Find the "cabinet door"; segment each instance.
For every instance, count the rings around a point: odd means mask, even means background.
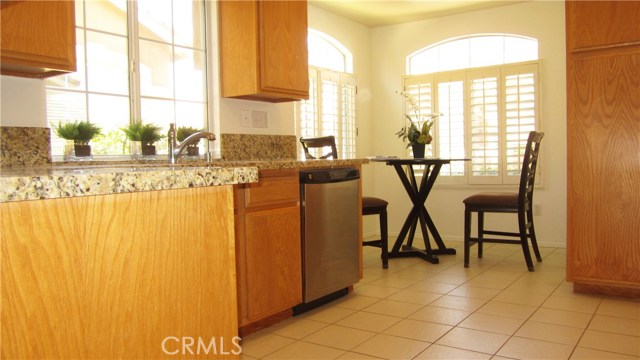
[[[74,1],[6,1],[2,0],[1,24],[2,74],[30,77],[46,77],[76,70],[75,43],[75,24]]]
[[[265,317],[290,308],[302,302],[301,256],[300,241],[300,215],[298,206],[247,213],[245,226],[246,232],[245,247],[246,265],[247,316],[250,321],[259,320]]]
[[[260,42],[261,90],[267,92],[272,92],[308,98],[309,91],[308,70],[307,27],[307,6],[306,1],[259,1]]]

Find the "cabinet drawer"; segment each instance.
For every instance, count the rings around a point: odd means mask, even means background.
[[[292,169],[290,170],[279,170],[261,171],[259,174],[259,183],[248,184],[246,188],[245,199],[245,207],[254,207],[288,203],[295,203],[299,202],[299,179],[297,170]]]

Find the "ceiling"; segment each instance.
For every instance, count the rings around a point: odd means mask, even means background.
[[[310,4],[371,27],[375,27],[408,22],[488,8],[512,4],[523,1],[511,0],[496,1],[492,0],[308,0]]]

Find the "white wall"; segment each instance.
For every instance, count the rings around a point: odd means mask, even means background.
[[[46,104],[43,80],[22,78],[7,76],[0,76],[0,125],[7,126],[46,127]]]
[[[524,2],[501,7],[392,26],[381,27],[372,29],[373,94],[374,150],[375,154],[403,156],[404,144],[393,134],[403,125],[401,98],[393,92],[401,89],[407,55],[427,46],[450,38],[479,33],[504,33],[517,34],[537,38],[539,42],[539,55],[542,60],[541,81],[541,128],[546,134],[542,144],[541,176],[545,187],[536,190],[534,203],[541,206],[542,215],[535,218],[538,240],[541,245],[566,246],[566,107],[564,2]],[[450,240],[461,240],[463,235],[463,198],[477,192],[495,188],[465,187],[450,188],[436,185],[429,199],[428,208],[442,236]],[[389,212],[389,234],[398,234],[410,205],[394,171],[382,164],[372,164],[375,169],[375,194],[390,201]],[[488,226],[493,224],[508,230],[515,230],[516,218],[505,215],[496,221],[487,220]]]

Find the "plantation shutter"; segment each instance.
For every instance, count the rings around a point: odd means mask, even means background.
[[[503,183],[517,184],[519,181],[524,153],[529,132],[536,130],[536,120],[538,116],[538,98],[537,94],[538,82],[538,65],[529,65],[506,67],[503,72],[505,128],[503,136],[505,153],[503,160],[504,176]],[[543,177],[537,176],[538,180]]]
[[[499,99],[500,69],[470,72],[468,76],[470,121],[469,125],[469,144],[471,159],[469,184],[500,184],[502,180],[502,171],[500,159],[500,152]]]
[[[336,135],[336,139],[338,151],[341,158],[350,159],[356,158],[356,108],[356,81],[355,77],[345,74],[341,74],[341,86],[342,90],[341,105],[341,120],[340,125],[341,131]]]
[[[440,113],[437,124],[437,136],[435,142],[438,151],[437,156],[443,158],[465,158],[465,91],[464,87],[465,81],[464,73],[457,72],[457,73],[442,74],[437,76],[437,112]],[[455,162],[443,166],[440,173],[444,177],[442,182],[449,183],[463,183],[465,180],[465,162]]]

